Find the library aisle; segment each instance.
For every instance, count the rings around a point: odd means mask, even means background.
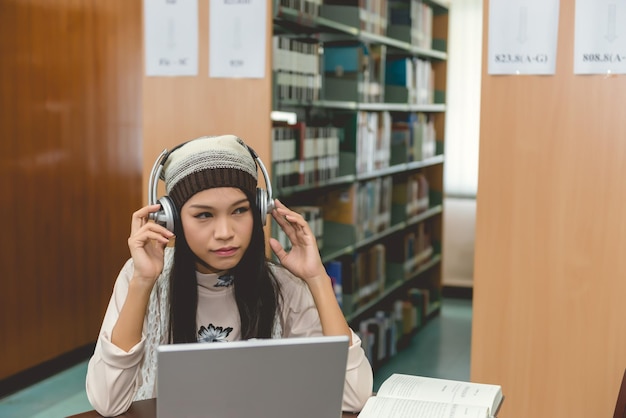
[[[412,337],[411,344],[379,368],[375,373],[374,386],[375,392],[385,379],[395,372],[461,380],[468,380],[470,371],[470,357],[472,302],[466,298],[444,297],[440,314],[428,321],[420,331]],[[0,418],[60,418],[92,409],[86,397],[84,386],[86,370],[86,362],[82,362],[71,368],[21,391],[0,399]]]
[[[374,391],[377,391],[384,380],[394,373],[412,374],[456,380],[470,380],[470,358],[471,336],[472,302],[469,298],[443,297],[441,313],[428,322],[413,336],[410,344],[407,348],[400,351],[377,370],[374,376]]]

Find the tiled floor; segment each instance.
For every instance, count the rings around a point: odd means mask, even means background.
[[[71,415],[93,409],[87,399],[85,391],[85,380],[87,365],[85,361],[73,367],[34,385],[0,400],[0,417],[5,418],[57,418]]]
[[[461,380],[469,380],[472,305],[469,299],[448,298],[443,300],[441,313],[428,323],[413,337],[411,345],[399,353],[377,370],[374,383],[375,391],[388,376],[395,372]],[[0,418],[59,418],[92,409],[86,397],[84,386],[86,363],[82,363],[30,387],[0,400]]]

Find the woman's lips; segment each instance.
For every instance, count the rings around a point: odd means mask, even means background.
[[[225,257],[228,256],[232,256],[235,252],[236,254],[237,248],[235,247],[230,247],[226,248],[221,248],[217,250],[213,251],[216,255]]]

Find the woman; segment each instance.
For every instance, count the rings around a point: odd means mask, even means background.
[[[350,339],[343,399],[343,410],[359,411],[371,394],[373,386],[372,369],[360,345],[360,339],[349,327],[338,304],[329,278],[322,263],[313,233],[302,217],[276,200],[271,215],[290,239],[292,247],[288,253],[273,237],[269,241],[270,247],[280,262],[278,266],[267,260],[262,216],[256,201],[258,174],[255,160],[243,140],[231,135],[203,137],[184,143],[170,152],[163,163],[162,177],[177,218],[172,232],[149,217],[160,210],[159,204],[145,206],[133,214],[128,242],[131,255],[118,276],[93,355],[89,362],[86,383],[87,395],[94,408],[102,415],[111,416],[125,412],[133,401],[156,397],[156,348],[159,344],[232,341],[253,338],[282,338],[327,335],[347,335]]]

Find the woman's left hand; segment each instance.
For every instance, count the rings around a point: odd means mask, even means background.
[[[327,274],[320,255],[315,236],[305,219],[299,214],[289,209],[279,201],[275,199],[275,208],[271,215],[286,234],[293,246],[288,253],[276,239],[270,237],[270,246],[283,266],[288,269],[291,273],[305,281],[310,290],[318,312],[324,335],[347,335],[350,339],[348,344],[352,345],[352,333],[337,300],[330,278]]]
[[[272,216],[290,240],[292,247],[289,252],[286,252],[282,245],[274,238],[270,238],[270,245],[281,264],[296,276],[311,284],[318,279],[329,280],[320,256],[315,236],[306,220],[300,214],[289,209],[277,199],[275,201],[275,208],[272,212]]]

